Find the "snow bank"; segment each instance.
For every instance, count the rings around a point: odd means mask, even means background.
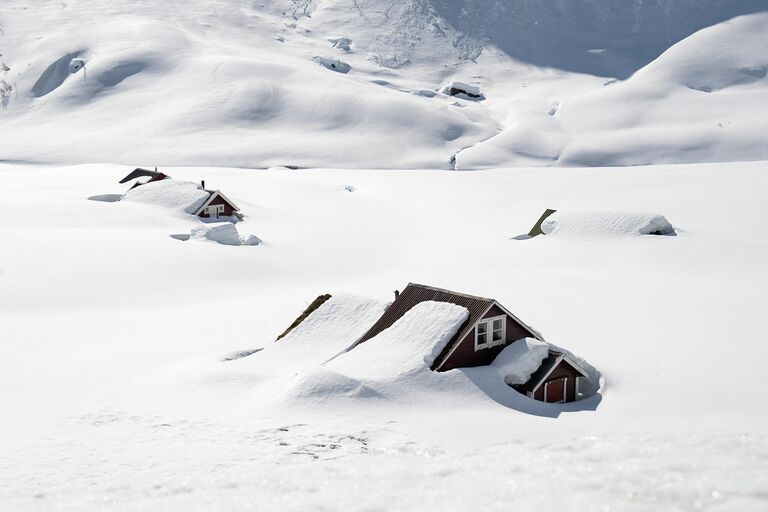
[[[228,222],[209,224],[198,226],[192,229],[188,240],[206,240],[216,242],[220,244],[237,246],[244,245],[254,246],[260,244],[261,240],[254,235],[240,235],[235,225]]]
[[[363,335],[384,312],[389,304],[367,298],[344,294],[336,294],[325,302],[301,323],[280,340],[270,344],[256,355],[226,364],[234,364],[247,371],[278,376],[292,376],[298,371],[316,367],[348,349]]]
[[[675,235],[675,229],[664,216],[656,214],[623,212],[557,211],[546,219],[542,224],[541,228],[544,235],[563,235],[578,236],[589,235],[593,236],[610,235],[614,236],[659,234],[664,235]]]
[[[508,385],[524,384],[536,370],[540,367],[543,360],[547,358],[549,351],[549,344],[532,338],[525,338],[514,342],[503,349],[491,364]]]
[[[193,182],[170,180],[162,180],[145,184],[130,190],[124,195],[123,200],[139,202],[163,207],[192,214],[208,199],[209,193],[202,189],[201,185]]]

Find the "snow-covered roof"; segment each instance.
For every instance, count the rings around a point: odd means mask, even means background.
[[[469,312],[468,318],[462,329],[457,332],[447,345],[445,355],[434,363],[434,369],[438,370],[445,362],[468,332],[494,305],[498,307],[517,322],[535,338],[543,339],[540,333],[531,328],[493,299],[475,296],[434,287],[413,283],[409,283],[378,321],[371,328],[357,343],[362,343],[374,337],[392,325],[416,305],[425,301],[445,302],[465,307]]]
[[[675,234],[674,228],[664,216],[652,213],[624,212],[598,211],[565,211],[559,210],[547,217],[541,224],[541,230],[545,235],[598,236],[642,235],[653,234],[671,235]]]
[[[548,357],[550,352],[548,344],[535,339],[525,338],[514,342],[503,349],[490,365],[496,369],[507,385],[518,385],[525,384],[536,371],[540,369],[544,360]]]
[[[153,181],[130,190],[125,195],[123,200],[140,202],[177,210],[182,210],[187,213],[194,213],[204,202],[210,198],[210,194],[197,183],[185,181],[165,180]]]
[[[551,350],[543,361],[540,366],[530,377],[528,381],[516,387],[521,391],[526,392],[535,392],[539,387],[559,364],[564,361],[572,367],[584,377],[589,379],[589,373],[583,367],[567,354]]]

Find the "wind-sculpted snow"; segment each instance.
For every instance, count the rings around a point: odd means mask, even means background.
[[[631,165],[665,162],[718,161],[768,158],[760,121],[766,117],[766,79],[764,2],[756,0],[535,2],[528,0],[465,0],[272,1],[258,3],[228,0],[214,4],[197,0],[180,4],[158,0],[103,2],[92,0],[40,3],[5,0],[0,41],[3,158],[10,160],[70,162],[149,162],[155,165],[223,165],[265,168],[275,166],[355,168],[412,168],[465,169],[527,165]],[[439,93],[448,82],[464,82],[482,90],[483,102]],[[726,21],[743,13],[746,18]]]

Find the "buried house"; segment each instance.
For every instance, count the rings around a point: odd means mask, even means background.
[[[221,217],[232,217],[240,211],[236,204],[229,199],[219,190],[209,190],[205,188],[205,181],[201,181],[201,188],[210,195],[194,213],[196,215],[203,218],[208,218],[217,219]]]
[[[479,297],[413,283],[409,283],[402,293],[396,294],[396,299],[368,331],[356,342],[355,346],[366,342],[390,327],[417,304],[427,301],[446,302],[465,307],[470,315],[435,360],[431,369],[439,372],[458,368],[490,365],[507,348],[514,344],[526,344],[525,338],[532,338],[542,345],[544,341],[540,333],[523,322],[494,299]],[[588,373],[575,359],[563,353],[547,348],[540,365],[523,383],[509,383],[515,390],[531,398],[545,402],[571,402],[581,398],[579,387],[583,379],[588,379]]]

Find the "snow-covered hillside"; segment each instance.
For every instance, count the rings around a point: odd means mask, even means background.
[[[755,134],[766,127],[768,18],[761,0],[533,2],[529,0],[374,0],[168,1],[164,0],[35,2],[5,0],[0,7],[0,83],[4,106],[0,113],[0,159],[39,162],[117,162],[153,165],[321,166],[343,168],[480,168],[507,165],[625,165],[657,163],[768,159],[768,146]],[[484,101],[468,101],[441,94],[441,86],[454,78],[480,87]]]

